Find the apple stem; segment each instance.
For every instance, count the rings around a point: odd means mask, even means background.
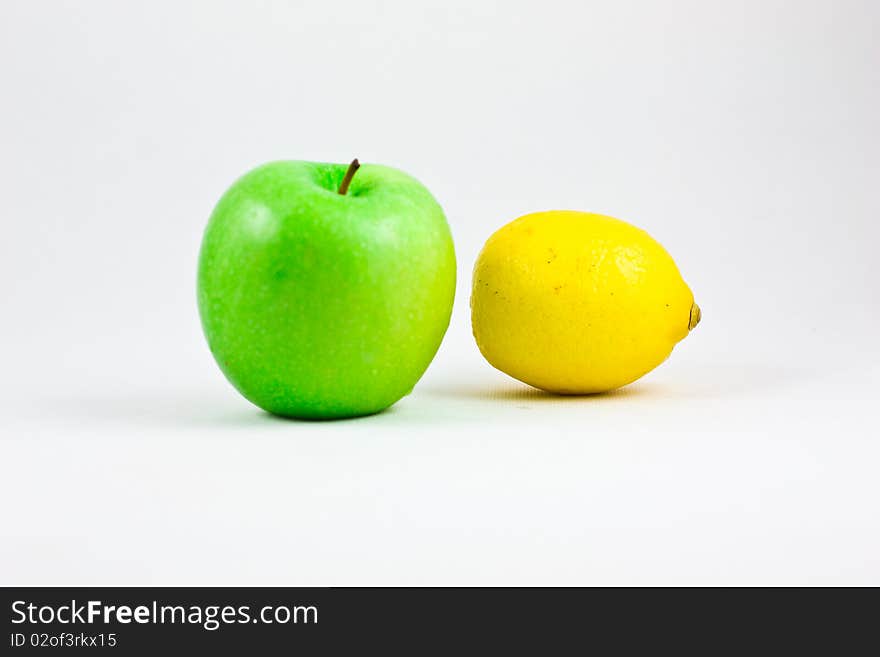
[[[350,164],[338,189],[338,193],[344,196],[347,192],[354,175],[361,165],[356,157]]]

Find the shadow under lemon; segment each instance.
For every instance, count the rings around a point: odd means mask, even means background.
[[[638,382],[609,391],[585,394],[562,394],[545,391],[522,383],[513,382],[509,384],[479,385],[453,385],[435,386],[425,390],[424,394],[452,399],[467,400],[506,401],[523,401],[560,404],[594,403],[641,397],[663,396],[665,387],[655,382]]]

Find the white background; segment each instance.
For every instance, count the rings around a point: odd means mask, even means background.
[[[5,2],[0,12],[0,584],[880,584],[880,482],[878,241],[880,216],[880,3],[860,1],[487,2]],[[275,419],[248,404],[221,377],[201,336],[195,302],[195,266],[201,233],[214,203],[237,175],[273,158],[347,161],[354,156],[399,167],[421,179],[443,204],[456,239],[460,289],[447,339],[415,393],[379,416],[330,424]],[[672,252],[703,310],[703,322],[658,370],[618,393],[588,398],[553,398],[519,384],[486,365],[471,340],[467,301],[472,263],[488,234],[522,213],[551,208],[587,209],[620,217],[647,229]]]

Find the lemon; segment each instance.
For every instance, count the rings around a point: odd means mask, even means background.
[[[488,239],[475,264],[471,301],[473,334],[481,352],[492,366],[534,387],[561,394],[583,394],[607,391],[631,383],[659,365],[700,320],[700,310],[669,253],[645,231],[620,220],[601,215],[572,211],[549,211],[525,215],[502,227]]]

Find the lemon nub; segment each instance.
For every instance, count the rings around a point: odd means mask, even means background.
[[[699,323],[701,319],[701,311],[699,307],[696,303],[693,303],[690,312],[688,327],[689,331],[694,329]]]

